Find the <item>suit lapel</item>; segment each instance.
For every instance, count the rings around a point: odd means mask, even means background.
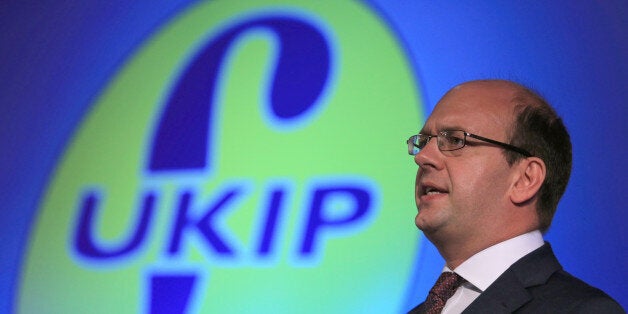
[[[545,283],[553,273],[562,268],[555,257],[549,244],[545,243],[543,246],[520,259],[507,270],[492,284],[473,302],[467,308],[463,313],[467,314],[472,313],[512,313],[530,301],[532,297],[526,288]]]
[[[503,274],[473,302],[462,313],[510,313],[519,308],[530,300],[531,296],[514,273],[508,271]]]

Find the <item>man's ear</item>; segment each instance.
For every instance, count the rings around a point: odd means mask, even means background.
[[[519,161],[515,166],[517,170],[517,175],[515,178],[510,197],[512,202],[516,204],[521,204],[530,200],[538,193],[546,177],[546,165],[539,157],[529,157]]]

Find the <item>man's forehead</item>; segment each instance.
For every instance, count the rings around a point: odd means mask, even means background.
[[[471,82],[456,86],[447,93],[437,104],[424,125],[423,130],[432,132],[447,129],[461,129],[472,132],[486,130],[488,127],[502,129],[509,127],[513,118],[514,103],[512,101],[516,92],[511,85],[503,84],[499,82]]]

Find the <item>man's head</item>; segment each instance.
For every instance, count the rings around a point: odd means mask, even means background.
[[[561,121],[550,106],[533,92],[513,82],[498,80],[487,80],[464,83],[450,90],[437,104],[420,133],[434,136],[415,156],[415,162],[420,166],[416,178],[416,200],[419,211],[414,222],[433,242],[464,243],[475,240],[478,246],[496,243],[525,232],[537,229],[545,230],[549,225],[558,201],[565,189],[571,166],[571,146],[568,135]],[[438,147],[437,142],[441,140],[441,144],[448,139],[459,143],[463,139],[466,146],[455,150],[443,150],[444,146]],[[467,132],[460,138],[447,138],[448,133],[440,132],[459,130]],[[494,141],[511,145],[515,148],[500,144]],[[525,151],[531,152],[531,157],[526,156]]]

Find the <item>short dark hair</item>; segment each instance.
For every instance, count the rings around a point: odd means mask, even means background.
[[[546,232],[550,226],[559,201],[565,191],[570,176],[572,165],[572,148],[570,136],[562,120],[548,102],[537,93],[526,87],[517,84],[519,89],[513,100],[515,104],[514,119],[510,142],[513,145],[527,150],[533,155],[543,160],[546,166],[546,177],[539,191],[539,199],[536,209],[540,224],[539,228],[542,232]],[[524,158],[521,154],[505,150],[507,162],[511,165]]]

